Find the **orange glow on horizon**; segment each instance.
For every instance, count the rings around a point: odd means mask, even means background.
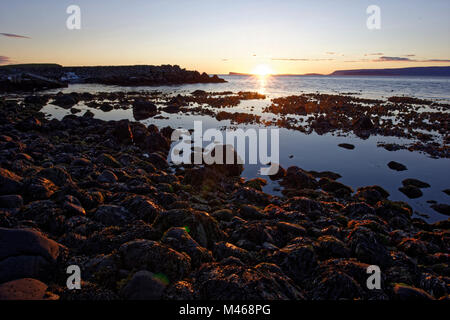
[[[251,74],[263,77],[270,75],[271,75],[275,72],[273,70],[269,65],[265,64],[261,64],[259,65],[258,65],[252,70]]]

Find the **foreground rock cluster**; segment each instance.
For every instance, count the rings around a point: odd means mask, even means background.
[[[283,187],[283,198],[262,193],[263,179],[244,180],[240,176],[243,167],[236,165],[217,165],[197,167],[173,167],[167,161],[172,129],[126,121],[100,121],[88,112],[82,116],[70,115],[61,120],[47,120],[39,111],[47,99],[32,95],[23,100],[0,100],[0,299],[90,299],[318,299],[448,299],[450,291],[449,246],[449,220],[431,224],[411,216],[411,209],[407,204],[388,200],[389,194],[379,186],[362,187],[356,191],[340,183],[332,172],[308,172],[296,167],[281,169],[273,179],[278,179]],[[81,268],[81,290],[68,290],[66,268],[75,264]],[[366,284],[368,265],[378,265],[381,270],[381,289],[369,290]],[[145,100],[136,99],[136,104],[145,104]]]

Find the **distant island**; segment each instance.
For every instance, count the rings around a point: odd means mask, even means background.
[[[366,69],[344,70],[339,70],[332,73],[329,75],[336,76],[450,76],[450,66],[446,66],[442,67],[420,67],[398,68],[376,69]]]
[[[419,67],[397,68],[371,69],[337,70],[327,76],[430,76],[450,77],[450,66],[446,66],[442,67]],[[277,74],[273,76],[326,76],[328,75],[316,73],[307,73],[305,74]],[[230,72],[229,75],[253,76],[252,74],[244,73]]]
[[[314,73],[308,73],[304,74],[273,74],[273,76],[325,76],[324,74]],[[248,73],[247,73],[229,72],[228,75],[233,76],[255,76],[254,74]]]

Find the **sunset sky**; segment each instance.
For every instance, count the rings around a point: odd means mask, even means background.
[[[379,68],[444,65],[450,65],[450,0],[419,1],[371,0],[313,1],[299,0],[257,1],[231,0],[225,1],[203,0],[178,1],[168,0],[121,0],[99,1],[76,0],[70,1],[57,0],[45,1],[16,0],[3,3],[0,13],[0,64],[43,62],[56,63],[68,66],[81,65],[177,64],[182,67],[211,73],[252,72],[259,65],[265,65],[275,73],[329,73],[338,69]],[[81,30],[67,30],[66,25],[66,7],[76,3],[81,9]],[[373,3],[381,8],[381,30],[369,30],[366,26],[367,17],[366,8]]]

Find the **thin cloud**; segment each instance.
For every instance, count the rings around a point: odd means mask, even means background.
[[[368,54],[364,54],[364,56],[381,56],[385,53],[366,53]]]
[[[30,37],[22,35],[7,33],[0,33],[0,35],[2,35],[6,37],[14,38],[18,38],[31,39]]]
[[[0,64],[10,63],[9,62],[11,61],[9,57],[4,56],[0,56]]]
[[[337,52],[333,52],[329,51],[331,52],[325,52],[325,54],[330,55],[335,55],[336,53]]]
[[[317,61],[332,61],[336,59],[317,59],[299,58],[273,58],[270,60],[277,61],[282,61],[299,62]]]
[[[375,62],[441,62],[446,63],[450,62],[450,59],[425,59],[421,60],[417,59],[412,59],[404,57],[393,57],[383,56],[378,59],[372,60]]]

